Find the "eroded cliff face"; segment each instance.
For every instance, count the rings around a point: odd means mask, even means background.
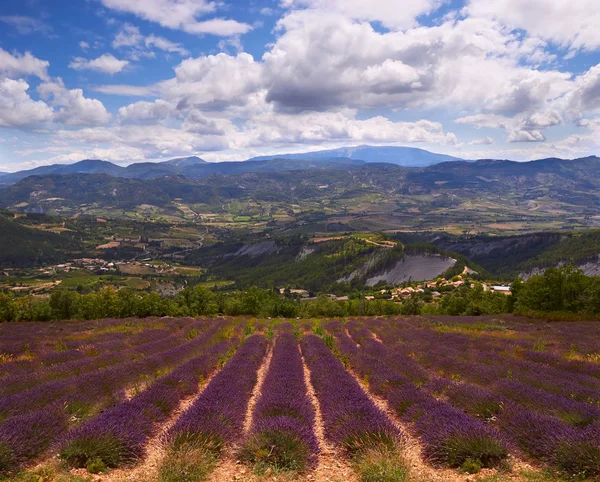
[[[456,264],[456,260],[452,258],[435,254],[430,255],[409,255],[402,259],[396,262],[394,266],[380,274],[368,278],[366,282],[367,286],[375,286],[379,281],[384,281],[389,284],[398,284],[409,281],[419,281],[435,279]]]

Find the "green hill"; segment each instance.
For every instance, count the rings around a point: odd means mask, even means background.
[[[19,267],[34,266],[46,263],[55,263],[64,261],[71,258],[81,250],[81,245],[74,237],[66,233],[58,234],[20,225],[13,220],[12,214],[2,211],[0,215],[0,267]]]

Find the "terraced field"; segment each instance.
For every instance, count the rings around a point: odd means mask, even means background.
[[[64,323],[0,323],[0,481],[175,481],[284,480],[329,481],[600,480],[600,326],[596,323],[542,323],[522,319],[418,317],[335,320],[262,320],[218,317],[214,319],[138,319]]]

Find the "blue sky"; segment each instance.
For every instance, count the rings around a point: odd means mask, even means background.
[[[88,158],[99,158],[123,164],[195,154],[209,160],[241,160],[258,154],[299,151],[361,144],[408,145],[468,158],[504,158],[523,160],[552,156],[571,158],[599,153],[600,115],[600,11],[595,0],[417,0],[402,3],[385,0],[265,0],[244,1],[208,0],[27,0],[0,5],[0,171],[12,171],[52,163],[69,163]]]

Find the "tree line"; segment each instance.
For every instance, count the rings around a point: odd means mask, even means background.
[[[583,317],[597,317],[600,313],[600,277],[586,276],[580,269],[565,267],[548,269],[525,280],[517,279],[511,284],[511,296],[484,290],[480,283],[473,281],[474,287],[467,286],[443,292],[440,300],[434,300],[430,290],[398,303],[388,299],[365,300],[358,292],[353,299],[339,301],[322,296],[310,301],[280,295],[278,291],[254,287],[238,292],[216,292],[199,285],[186,288],[174,297],[162,296],[154,292],[141,292],[128,288],[117,290],[108,286],[94,293],[82,294],[64,289],[57,290],[48,297],[18,296],[10,292],[0,293],[0,321],[41,321],[164,316],[180,317],[185,316],[244,315],[293,318],[432,314],[477,316],[510,313],[533,314],[562,314]]]

